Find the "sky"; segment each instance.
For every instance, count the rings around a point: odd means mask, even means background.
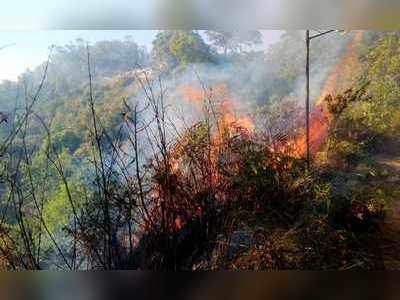
[[[0,80],[8,79],[9,80],[14,80],[28,68],[33,68],[46,60],[49,52],[49,47],[54,44],[60,46],[64,45],[71,41],[81,38],[92,43],[101,40],[123,39],[126,35],[131,35],[138,44],[150,47],[152,40],[157,32],[153,30],[84,30],[80,31],[72,30],[51,30],[49,31],[0,31],[0,48],[4,45],[10,45],[0,51]]]
[[[54,44],[60,46],[62,46],[79,38],[81,38],[91,43],[102,40],[122,39],[126,36],[130,35],[139,45],[143,45],[151,50],[151,43],[158,31],[156,30],[41,30],[36,31],[0,31],[0,48],[5,45],[10,45],[0,50],[0,81],[5,80],[16,80],[20,74],[29,68],[33,68],[39,65],[46,60],[49,52],[49,47]],[[279,39],[282,31],[272,31],[262,31],[264,44],[263,47],[266,48],[272,43]]]

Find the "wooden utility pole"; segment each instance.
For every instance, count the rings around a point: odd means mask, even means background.
[[[310,167],[310,102],[310,72],[309,68],[310,52],[310,31],[306,29],[306,100],[305,104],[306,112],[306,159],[308,170]]]
[[[310,30],[306,30],[306,38],[305,36],[306,44],[306,99],[305,103],[306,117],[306,157],[307,167],[309,170],[311,162],[310,143],[310,41],[315,38],[317,38],[335,31],[337,30],[329,30],[321,32],[319,30],[317,34],[310,36]]]

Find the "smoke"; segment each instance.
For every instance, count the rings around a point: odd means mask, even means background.
[[[347,44],[351,41],[353,33],[350,33],[346,35],[341,35],[337,33],[332,33],[328,35],[320,37],[321,40],[312,40],[310,47],[310,95],[311,103],[315,103],[320,97],[322,91],[332,71],[336,68],[345,52]],[[304,67],[304,72],[298,78],[290,95],[292,97],[299,100],[302,105],[304,105],[305,93],[305,41],[304,43],[304,54],[302,58],[302,64]],[[336,92],[332,90],[331,92]]]
[[[137,105],[141,109],[146,108],[147,95],[143,89],[149,89],[156,100],[162,102],[166,111],[167,121],[166,135],[169,145],[173,144],[178,136],[193,125],[204,119],[204,104],[210,100],[217,106],[224,102],[225,108],[229,107],[229,118],[249,128],[255,126],[259,129],[267,123],[277,129],[271,132],[286,131],[297,126],[300,132],[303,124],[299,122],[298,114],[304,109],[305,89],[305,51],[304,32],[297,32],[289,39],[293,51],[278,51],[288,37],[279,32],[281,38],[276,42],[265,52],[254,53],[234,62],[220,62],[216,64],[192,64],[179,68],[168,74],[161,73],[154,70],[148,81],[141,84],[136,81],[138,93],[129,99],[132,106]],[[339,72],[337,65],[343,63],[343,58],[346,54],[347,45],[352,41],[353,33],[344,36],[336,33],[332,33],[312,43],[311,48],[310,88],[311,92],[311,103],[316,103],[324,89],[332,78],[332,72]],[[283,90],[279,78],[282,72],[282,62],[289,62],[297,60],[292,71],[295,76],[293,84],[286,84],[287,91]],[[289,101],[294,102],[293,109],[301,111],[292,112],[284,117],[274,119],[275,123],[263,119],[271,117],[269,113],[274,110],[283,112]],[[157,153],[151,152],[148,143],[142,142],[141,151],[146,157],[142,161],[147,161]],[[140,116],[142,124],[150,124],[154,113],[150,110],[144,110]],[[326,119],[314,113],[315,128],[327,128]],[[319,144],[325,135],[316,132],[312,134]],[[255,111],[263,107],[268,112],[264,115],[256,116]],[[139,139],[145,141],[144,131]],[[331,88],[328,92],[337,92]],[[224,92],[218,91],[223,86]],[[294,51],[296,57],[291,57]],[[156,128],[150,130],[155,133]]]

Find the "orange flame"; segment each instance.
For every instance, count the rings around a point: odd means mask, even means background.
[[[200,150],[197,156],[193,156],[193,161],[200,163],[203,178],[202,185],[218,186],[224,179],[221,169],[218,164],[228,165],[230,171],[241,168],[240,159],[226,144],[230,142],[230,137],[239,135],[243,137],[247,137],[254,132],[254,125],[250,117],[236,113],[235,102],[228,93],[225,85],[221,84],[214,86],[208,90],[202,90],[189,86],[182,86],[177,89],[183,100],[188,102],[201,112],[212,102],[215,109],[216,129],[214,125],[211,139],[207,141],[206,151]],[[351,75],[357,60],[356,47],[362,38],[362,32],[357,32],[352,40],[348,45],[345,52],[338,65],[333,68],[322,89],[319,100],[311,111],[310,120],[310,135],[311,153],[314,154],[319,150],[326,139],[329,127],[329,116],[322,100],[328,95],[338,91],[342,86],[342,77]],[[183,200],[171,201],[168,213],[172,222],[168,222],[168,229],[174,232],[179,231],[193,216],[202,214],[201,206],[195,203],[187,202],[183,196]],[[296,157],[303,157],[306,150],[306,137],[305,130],[301,129],[294,137],[278,146],[278,153],[269,148],[268,162],[282,169],[286,165],[281,163],[282,154],[287,154]],[[181,156],[183,152],[190,153],[191,149],[184,137],[171,150],[170,164],[167,171],[173,173],[169,176],[171,182],[170,186],[174,187],[179,178],[186,178],[190,181],[191,175],[185,176],[185,172],[190,172],[182,167],[185,158]],[[229,201],[229,196],[221,190],[216,195],[217,201]],[[155,191],[152,196],[157,200],[153,202],[158,204],[157,199],[162,198],[163,189],[161,185],[159,191]],[[160,206],[155,205],[152,209],[151,215],[160,216]],[[172,197],[180,198],[179,192],[175,189],[166,191]]]
[[[356,31],[352,39],[347,46],[344,54],[338,63],[329,75],[321,91],[320,96],[317,102],[317,106],[322,105],[322,101],[324,100],[327,95],[332,94],[343,88],[345,84],[349,79],[359,64],[357,51],[358,45],[362,42],[364,31]]]
[[[235,101],[232,99],[227,90],[226,85],[222,84],[218,84],[207,90],[200,90],[190,86],[179,86],[178,91],[182,96],[184,100],[189,102],[195,106],[199,110],[203,109],[207,101],[215,102],[216,107],[219,115],[217,120],[219,129],[228,130],[232,128],[240,129],[244,132],[251,133],[254,131],[254,124],[250,117],[242,115],[237,117],[236,110]]]
[[[329,115],[323,102],[327,95],[336,93],[344,88],[346,83],[354,72],[354,71],[358,66],[357,46],[361,43],[363,36],[363,31],[357,31],[352,39],[348,44],[344,53],[338,64],[333,69],[330,73],[325,82],[315,106],[311,109],[310,118],[310,151],[312,155],[315,155],[321,148],[327,138],[329,126]],[[292,154],[296,157],[303,157],[306,152],[306,133],[304,128],[294,141],[289,142],[292,150]]]

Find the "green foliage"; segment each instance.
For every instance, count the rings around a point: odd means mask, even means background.
[[[190,63],[203,63],[211,61],[211,56],[208,45],[203,40],[201,36],[196,31],[190,31],[176,30],[174,31],[163,31],[158,33],[153,43],[152,56],[154,60],[160,64],[166,64],[169,68],[173,68],[182,65],[184,66]]]
[[[73,210],[71,204],[71,199],[77,212],[79,209],[85,196],[82,187],[78,184],[69,184],[68,188],[71,196],[70,200],[66,187],[63,183],[59,183],[50,198],[46,202],[43,209],[43,217],[45,222],[49,229],[53,233],[66,227],[70,222],[73,215]]]
[[[89,48],[93,64],[92,68],[95,76],[111,76],[121,72],[128,71],[146,65],[148,59],[146,49],[137,45],[129,36],[125,40],[101,41],[97,42]],[[79,39],[74,42],[62,47],[57,47],[55,52],[52,57],[49,79],[51,81],[57,82],[57,79],[63,79],[70,84],[69,88],[73,88],[73,84],[77,83],[79,79],[87,78],[87,54],[86,41]]]
[[[258,45],[262,43],[262,36],[259,30],[246,30],[248,31],[240,30],[235,30],[233,31],[206,31],[205,33],[212,46],[218,51],[222,51],[224,55],[231,54],[236,54],[241,53],[254,45]]]
[[[359,107],[356,112],[358,116],[363,113],[364,117],[363,124],[377,131],[378,134],[392,136],[397,134],[400,129],[400,103],[398,100],[400,97],[400,83],[399,79],[400,65],[400,37],[396,34],[389,34],[381,39],[376,46],[371,49],[366,56],[367,66],[365,72],[365,76],[370,83],[369,92],[374,100],[363,107]]]
[[[122,41],[103,41],[90,46],[96,116],[102,137],[99,142],[105,156],[106,177],[103,182],[95,174],[103,171],[101,167],[94,168],[90,160],[99,160],[99,155],[92,144],[93,122],[88,103],[87,62],[86,44],[81,40],[55,49],[45,87],[25,134],[19,133],[8,154],[10,158],[10,169],[14,172],[6,180],[17,178],[23,203],[21,211],[34,243],[41,243],[42,250],[51,255],[55,250],[49,238],[45,240],[42,222],[57,239],[74,220],[73,205],[89,230],[81,229],[78,233],[87,247],[103,244],[105,221],[110,217],[112,247],[122,251],[126,239],[119,241],[119,234],[132,229],[134,221],[143,226],[161,240],[146,255],[160,264],[177,268],[177,254],[182,254],[184,263],[214,247],[220,234],[229,240],[230,224],[235,228],[244,223],[254,231],[261,225],[266,232],[264,242],[249,248],[242,258],[243,268],[316,268],[327,269],[358,266],[370,267],[366,252],[349,224],[354,220],[355,211],[361,207],[369,218],[389,197],[386,190],[365,188],[365,182],[339,171],[334,174],[307,172],[303,161],[272,150],[262,136],[234,125],[223,128],[217,133],[204,121],[190,128],[163,159],[166,163],[157,165],[157,159],[149,159],[142,171],[132,177],[130,172],[137,161],[131,148],[124,147],[128,134],[119,130],[126,129],[123,100],[143,93],[137,87],[133,69],[150,64],[147,51],[129,39]],[[295,132],[298,122],[289,126],[287,121],[297,117],[297,100],[290,97],[304,71],[304,38],[300,32],[288,32],[267,53],[252,51],[252,47],[262,42],[260,31],[206,31],[214,53],[197,31],[172,30],[160,32],[153,43],[152,62],[167,65],[170,71],[180,70],[193,63],[199,63],[207,79],[213,62],[217,81],[226,81],[232,95],[248,102],[268,104],[259,113],[260,128],[271,130],[267,133]],[[370,81],[367,91],[368,98],[350,92],[333,99],[330,112],[333,116],[329,153],[331,158],[353,168],[365,158],[370,145],[382,138],[393,137],[400,131],[399,97],[400,41],[396,34],[387,34],[379,40],[371,37],[376,46],[363,54],[364,76],[360,82]],[[23,75],[25,81],[0,83],[0,109],[11,110],[10,99],[17,99],[22,106],[25,100],[20,92],[25,82],[29,91],[35,91],[40,81],[44,65]],[[312,41],[312,69],[316,75],[322,64],[334,64],[346,40],[333,36]],[[19,219],[8,211],[2,230],[18,241],[5,240],[19,251],[24,249]],[[105,138],[126,150],[126,160],[112,162],[111,146]],[[152,140],[152,129],[141,123],[141,137],[147,133],[153,148],[159,147],[158,142]],[[6,210],[13,187],[9,186],[2,196],[1,208]],[[149,212],[139,210],[145,201],[150,201]],[[227,267],[236,266],[238,261],[228,261]],[[129,171],[119,174],[125,162]],[[141,224],[142,218],[149,220],[145,225]],[[181,239],[183,231],[191,233]],[[38,209],[34,200],[44,207]],[[43,222],[39,216],[39,211],[43,212]],[[368,173],[360,176],[367,179]]]
[[[274,93],[278,99],[288,95],[294,91],[297,87],[298,80],[304,76],[305,60],[305,31],[295,31],[291,30],[284,33],[279,41],[271,46],[267,53],[267,61],[268,67],[272,70],[274,83],[273,88],[278,90]],[[331,66],[337,63],[338,58],[349,37],[339,35],[335,32],[311,41],[310,67],[311,77],[315,76],[317,79],[324,75],[320,72],[326,70],[327,66]]]
[[[79,147],[82,141],[80,137],[74,132],[70,130],[67,130],[63,131],[59,131],[52,134],[51,139],[51,144],[55,151],[60,152],[65,148],[66,148],[72,153],[74,153]]]
[[[358,91],[348,90],[342,95],[327,98],[333,118],[331,152],[341,158],[346,165],[350,163],[354,165],[369,152],[390,150],[380,146],[385,143],[390,147],[394,147],[390,141],[397,140],[400,127],[400,86],[399,76],[400,70],[400,39],[397,34],[386,34],[370,46],[369,50],[365,52],[361,58],[363,65],[359,79],[356,83]]]

